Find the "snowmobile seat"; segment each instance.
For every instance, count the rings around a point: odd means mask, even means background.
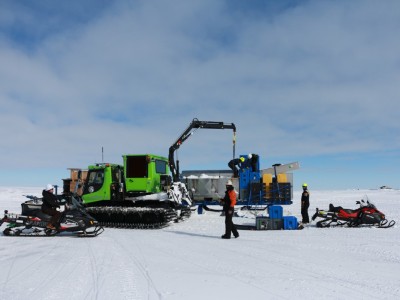
[[[346,213],[351,214],[358,214],[359,210],[360,209],[353,209],[355,210],[351,209],[343,209]]]
[[[333,206],[333,204],[329,204],[329,211],[332,212],[336,212],[336,213],[344,209],[340,206],[336,206],[338,207]]]
[[[39,218],[44,221],[48,222],[51,218],[52,217],[42,212],[41,208],[41,204],[33,203],[30,201],[26,201],[26,202],[21,204],[22,210],[22,215],[27,216],[34,216]]]

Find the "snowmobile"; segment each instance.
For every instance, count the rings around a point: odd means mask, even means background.
[[[21,204],[22,208],[22,214],[12,214],[5,209],[4,216],[0,221],[0,227],[3,223],[7,223],[7,225],[3,232],[4,235],[9,236],[53,236],[65,232],[69,232],[80,237],[93,237],[99,235],[104,231],[103,227],[99,226],[97,221],[87,213],[78,199],[78,195],[71,195],[64,199],[60,203],[60,211],[62,212],[58,226],[54,229],[47,228],[47,224],[52,217],[41,212],[42,199],[32,196],[25,196],[30,199]]]
[[[363,198],[361,201],[356,201],[360,208],[354,209],[344,209],[343,207],[339,206],[336,207],[331,204],[329,206],[329,210],[321,210],[317,208],[315,213],[312,217],[312,221],[318,218],[323,219],[317,222],[316,221],[316,226],[322,228],[340,226],[354,227],[365,226],[374,226],[378,228],[389,228],[395,225],[395,220],[388,221],[385,217],[385,215],[376,208],[375,205],[368,200]]]

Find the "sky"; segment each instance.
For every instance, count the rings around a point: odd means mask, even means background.
[[[395,37],[400,28],[400,1],[310,1],[175,0],[171,1],[59,1],[55,0],[21,1],[0,1],[0,164],[0,186],[44,186],[48,183],[62,184],[61,178],[69,178],[68,168],[85,168],[90,164],[103,161],[122,164],[122,154],[152,153],[167,156],[169,148],[194,118],[236,124],[237,132],[235,155],[254,153],[260,154],[262,169],[277,163],[299,162],[301,167],[294,175],[295,190],[305,181],[311,189],[341,189],[378,188],[383,185],[399,188],[400,123],[398,119],[400,107],[400,40]],[[227,169],[227,163],[233,157],[232,130],[205,130],[197,130],[181,147],[176,155],[179,159],[181,170],[206,169]]]

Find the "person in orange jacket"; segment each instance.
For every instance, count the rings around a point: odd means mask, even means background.
[[[238,239],[239,235],[235,225],[232,220],[234,211],[234,207],[236,203],[237,199],[236,201],[237,196],[233,186],[232,180],[228,180],[226,184],[226,189],[225,196],[223,200],[223,210],[225,214],[225,234],[221,236],[221,238],[226,239],[230,239],[231,237],[231,233],[233,233],[234,237]]]

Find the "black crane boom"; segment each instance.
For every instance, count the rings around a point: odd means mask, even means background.
[[[169,164],[171,172],[173,177],[173,181],[175,182],[179,181],[179,163],[178,159],[175,165],[174,155],[175,151],[180,147],[182,143],[188,139],[194,132],[196,130],[200,128],[207,129],[233,129],[233,157],[235,157],[236,132],[236,127],[234,123],[228,123],[212,121],[200,121],[195,117],[190,124],[174,143],[173,143],[169,149]]]

